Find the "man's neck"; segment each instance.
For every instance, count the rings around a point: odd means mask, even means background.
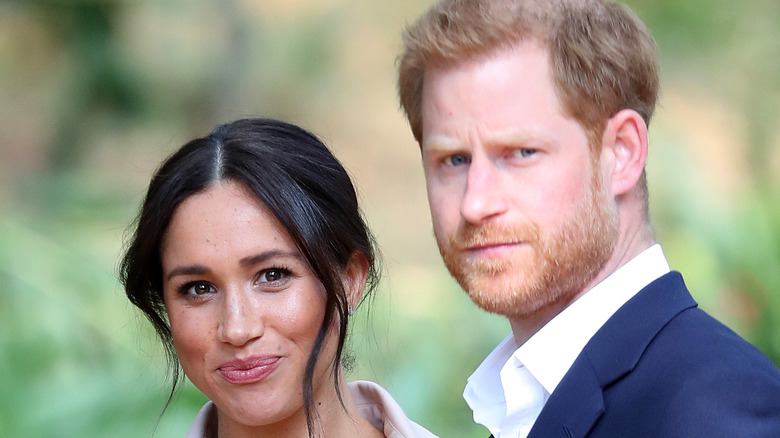
[[[518,347],[521,346],[551,320],[572,303],[574,299],[565,301],[561,301],[553,303],[535,311],[531,314],[518,317],[510,317],[509,320],[515,342]]]
[[[565,294],[562,298],[539,309],[530,314],[508,318],[517,347],[521,346],[537,332],[556,316],[571,304],[632,259],[655,243],[651,236],[644,230],[634,230],[635,232],[626,239],[619,240],[609,259],[594,277],[575,293]]]

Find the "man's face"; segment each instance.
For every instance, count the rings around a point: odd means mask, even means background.
[[[533,43],[523,43],[511,49],[500,51],[488,57],[446,68],[429,68],[424,79],[422,156],[435,235],[440,251],[449,270],[475,303],[486,310],[510,317],[524,317],[552,303],[568,303],[577,297],[610,257],[617,237],[618,220],[614,202],[602,185],[601,154],[591,152],[585,132],[577,122],[564,116],[552,85],[546,51]]]

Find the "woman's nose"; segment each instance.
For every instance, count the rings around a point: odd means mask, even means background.
[[[261,310],[255,301],[252,296],[253,291],[234,290],[223,292],[223,300],[217,336],[220,341],[231,344],[235,346],[242,346],[250,341],[263,335],[264,329],[263,316]]]

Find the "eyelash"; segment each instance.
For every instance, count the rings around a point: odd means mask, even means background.
[[[187,297],[191,299],[197,299],[202,297],[208,293],[213,293],[217,290],[214,286],[207,282],[201,281],[194,281],[183,284],[178,290],[179,294]],[[209,290],[205,292],[201,293],[190,293],[190,290],[199,286],[206,286]]]
[[[292,275],[292,272],[287,268],[279,266],[266,268],[258,272],[255,278],[255,282],[263,285],[264,287],[273,289],[283,286]],[[205,295],[218,292],[216,287],[208,282],[204,281],[193,281],[184,284],[177,289],[179,294],[193,300],[202,299]],[[207,290],[200,293],[195,292],[193,288],[205,286]],[[276,274],[279,278],[271,280],[267,278],[271,274]]]
[[[471,160],[464,154],[453,154],[448,156],[447,156],[442,160],[442,164],[446,166],[453,167],[462,166],[460,165],[468,164]],[[453,162],[456,158],[462,160],[458,164]]]
[[[463,165],[468,164],[470,161],[469,157],[464,154],[454,154],[446,156],[442,160],[442,165],[450,167],[455,167]],[[516,148],[511,150],[509,156],[513,157],[524,158],[528,158],[538,153],[538,150],[531,148]],[[455,159],[461,160],[459,161],[461,162],[455,163]]]
[[[260,271],[257,275],[256,279],[260,282],[263,277],[267,277],[271,273],[277,273],[277,275],[281,274],[282,278],[274,280],[265,280],[266,283],[271,283],[271,284],[283,282],[287,279],[292,275],[291,271],[287,268],[280,266],[276,266],[267,268]]]
[[[526,158],[536,154],[538,152],[536,149],[526,148],[520,148],[515,151],[515,152],[521,156],[519,157]]]

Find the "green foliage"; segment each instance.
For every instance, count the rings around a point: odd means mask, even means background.
[[[157,367],[144,364],[136,350],[139,342],[133,338],[139,334],[131,313],[119,294],[112,268],[100,246],[102,238],[114,241],[113,230],[99,227],[100,220],[112,214],[102,201],[85,195],[84,187],[65,184],[64,194],[79,194],[74,197],[63,197],[43,208],[39,205],[31,206],[29,211],[4,211],[0,219],[0,277],[4,285],[0,294],[0,380],[5,396],[0,403],[0,424],[6,436],[42,437],[47,436],[138,436],[139,427],[151,431],[152,422],[163,399],[156,386],[162,381]],[[147,379],[151,384],[138,386],[138,379]]]

